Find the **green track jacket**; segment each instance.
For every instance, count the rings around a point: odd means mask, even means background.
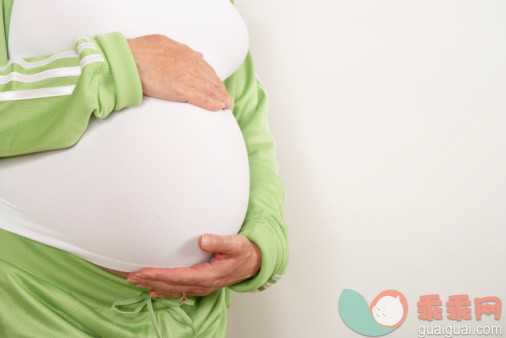
[[[90,117],[104,119],[113,111],[140,104],[143,97],[142,86],[133,55],[123,34],[118,31],[96,36],[91,39],[96,48],[78,48],[84,40],[69,41],[69,49],[59,53],[9,60],[7,45],[11,9],[14,0],[0,0],[0,158],[70,147],[77,143],[86,130]],[[251,182],[248,210],[240,232],[260,247],[262,255],[261,271],[256,275],[227,288],[227,300],[230,307],[230,289],[239,292],[249,292],[262,291],[278,281],[285,272],[288,262],[288,240],[287,227],[283,222],[283,204],[285,197],[284,187],[279,177],[273,139],[269,132],[266,118],[267,100],[265,91],[256,76],[251,53],[249,51],[243,63],[224,83],[234,102],[233,113],[242,131],[248,151]],[[68,75],[57,77],[51,76],[51,69],[69,68]],[[81,63],[85,56],[94,55],[103,62]]]

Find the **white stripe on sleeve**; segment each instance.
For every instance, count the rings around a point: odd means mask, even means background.
[[[27,83],[31,83],[48,79],[53,78],[73,76],[77,76],[81,75],[81,67],[66,67],[64,68],[59,68],[51,69],[34,74],[28,75],[16,72],[9,73],[9,74],[4,76],[0,76],[0,84],[6,84],[12,81]]]
[[[14,58],[10,60],[5,66],[0,67],[0,72],[7,70],[11,64],[17,64],[26,69],[31,69],[45,66],[54,61],[59,59],[68,58],[75,58],[79,56],[84,49],[90,49],[97,50],[96,45],[91,42],[82,42],[77,48],[77,53],[75,50],[71,50],[58,53],[52,55],[46,59],[34,62],[28,62],[21,58]],[[75,43],[72,45],[75,46]]]
[[[53,87],[36,89],[12,91],[0,92],[0,101],[8,101],[29,99],[58,96],[69,95],[74,91],[75,85],[68,85],[70,86]]]
[[[44,60],[33,62],[27,62],[21,58],[17,58],[11,59],[4,67],[0,67],[0,71],[4,71],[12,64],[17,64],[26,69],[31,69],[39,67],[45,66],[53,61],[64,58],[73,58],[78,57],[78,54],[73,50],[67,51],[55,54]]]
[[[282,275],[274,274],[276,275],[272,276],[272,280],[273,279],[277,281],[278,281],[284,276]]]
[[[92,49],[97,50],[97,49],[96,45],[91,42],[83,42],[85,43],[81,43],[76,49],[78,54],[81,54],[81,51],[85,49]]]
[[[105,61],[104,57],[100,54],[92,54],[94,55],[90,55],[83,57],[80,61],[80,63],[81,69],[85,67],[86,65],[97,62],[105,62]]]

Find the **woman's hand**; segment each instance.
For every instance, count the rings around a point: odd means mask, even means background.
[[[214,70],[203,58],[203,54],[193,50],[187,45],[177,42],[163,35],[153,34],[127,40],[136,62],[142,85],[144,95],[170,101],[187,102],[209,110],[229,109],[233,106],[233,102],[223,83]]]
[[[231,285],[256,275],[260,271],[261,263],[261,253],[259,247],[243,235],[222,236],[210,234],[206,234],[199,237],[199,245],[204,251],[215,253],[210,261],[189,267],[179,268],[144,268],[138,271],[130,273],[127,280],[134,283],[138,286],[152,289],[150,296],[155,297],[178,298],[182,296],[182,292],[186,292],[186,296],[203,296],[221,288]]]

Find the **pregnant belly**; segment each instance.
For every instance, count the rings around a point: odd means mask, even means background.
[[[73,253],[99,266],[118,271],[134,271],[144,267],[173,267],[190,266],[207,260],[212,256],[198,248],[198,237],[205,233],[230,235],[238,232],[245,216],[249,194],[249,176],[247,152],[240,129],[231,111],[208,111],[186,103],[171,102],[145,97],[140,105],[112,113],[104,120],[92,118],[88,128],[78,143],[71,148],[0,159],[0,227],[18,234]],[[245,23],[229,0],[146,0],[141,7],[136,0],[90,0],[86,1],[38,0],[14,1],[9,33],[9,52],[11,57],[37,56],[67,50],[75,34],[93,36],[120,30],[127,39],[148,34],[164,34],[201,52],[223,81],[241,65],[248,50],[249,40]]]
[[[95,264],[110,269],[129,272],[145,267],[176,267],[189,266],[209,260],[211,255],[198,248],[198,237],[205,233],[228,235],[237,233],[241,227],[247,208],[249,193],[249,174],[247,152],[239,126],[230,110],[210,111],[185,103],[171,102],[145,97],[141,105],[113,113],[103,120],[93,118],[84,136],[72,148],[1,159],[0,167],[0,219],[2,227],[22,235],[73,253]]]

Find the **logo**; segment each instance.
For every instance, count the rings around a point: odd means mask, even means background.
[[[339,300],[339,312],[342,319],[348,327],[363,335],[370,336],[379,336],[387,334],[394,330],[401,325],[405,318],[407,313],[407,302],[405,296],[397,290],[386,290],[382,292],[373,300],[369,306],[363,296],[354,290],[348,289],[344,289],[341,294]]]

